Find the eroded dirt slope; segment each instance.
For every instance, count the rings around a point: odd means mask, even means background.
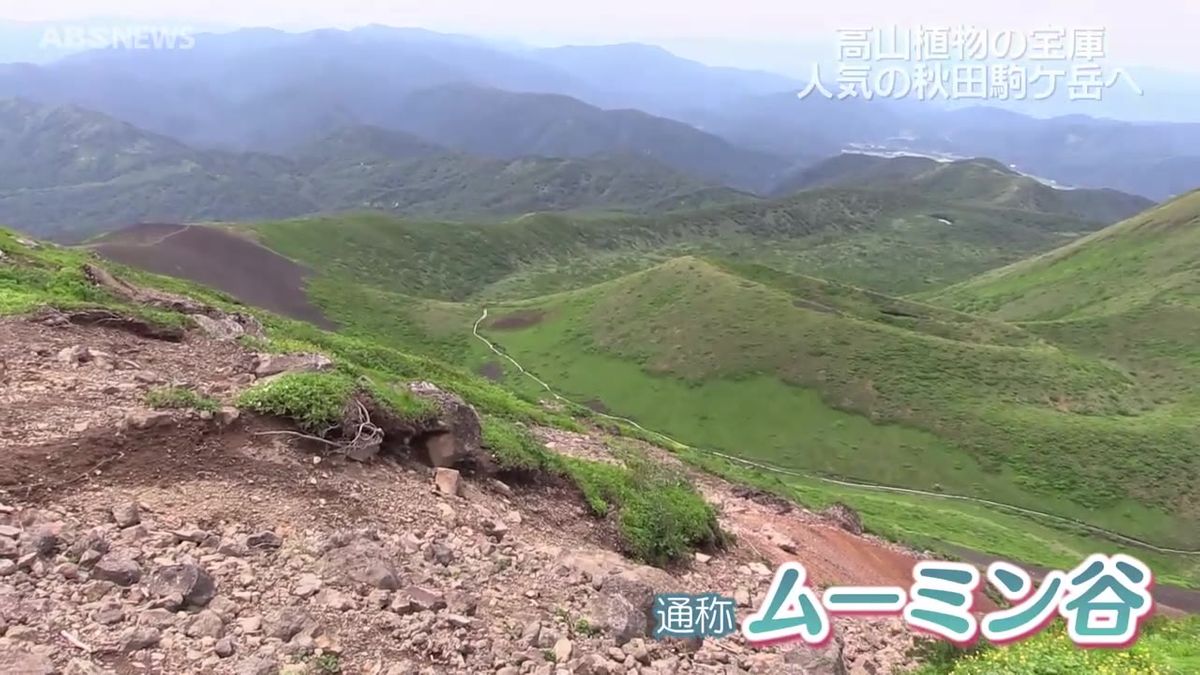
[[[743,672],[878,673],[905,665],[913,637],[895,621],[838,621],[838,640],[827,648],[781,647],[753,651],[737,636],[701,644],[661,643],[646,639],[648,601],[655,591],[718,592],[738,599],[740,618],[765,594],[774,564],[796,558],[808,564],[818,584],[904,583],[913,555],[884,542],[851,534],[816,515],[782,505],[707,476],[695,476],[738,543],[668,572],[635,564],[612,551],[612,527],[590,516],[574,490],[552,481],[507,484],[489,477],[456,476],[458,489],[437,488],[433,470],[400,454],[358,464],[302,447],[292,437],[262,433],[284,428],[283,422],[223,411],[214,415],[146,410],[144,397],[154,386],[185,385],[228,404],[254,380],[255,357],[237,344],[190,331],[182,343],[160,342],[101,327],[55,326],[10,317],[0,324],[0,672],[141,673],[438,673],[736,673]],[[543,432],[551,449],[606,456],[609,438]]]

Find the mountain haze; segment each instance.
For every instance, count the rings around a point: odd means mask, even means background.
[[[679,122],[653,116],[637,110],[603,110],[562,95],[516,93],[464,85],[451,85],[412,93],[399,105],[396,124],[409,132],[439,144],[473,154],[507,158],[526,155],[561,157],[589,157],[602,154],[632,154],[646,157],[681,171],[716,183],[747,190],[767,190],[789,164],[781,158],[736,147],[726,141]]]
[[[10,170],[0,172],[0,220],[40,234],[72,239],[138,222],[176,222],[290,217],[309,213],[369,209],[449,217],[484,216],[567,209],[628,210],[669,210],[753,197],[686,176],[642,156],[617,156],[588,159],[523,158],[499,160],[464,155],[402,133],[367,127],[345,128],[293,150],[293,157],[197,149],[97,113],[72,106],[51,107],[20,100],[0,101],[0,158]]]

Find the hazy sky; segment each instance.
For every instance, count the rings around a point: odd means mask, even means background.
[[[375,23],[516,39],[535,44],[638,41],[656,42],[710,62],[730,61],[789,64],[787,52],[798,45],[832,41],[838,29],[901,25],[972,25],[996,29],[1106,27],[1110,57],[1124,66],[1146,65],[1189,71],[1200,69],[1194,52],[1200,20],[1200,3],[1196,0],[977,0],[967,3],[938,0],[838,0],[831,2],[807,0],[601,0],[595,3],[571,0],[204,0],[182,2],[175,0],[3,0],[0,4],[0,19],[31,21],[78,21],[94,16],[121,16],[143,21],[241,26],[262,25],[299,29],[327,26],[346,27]]]

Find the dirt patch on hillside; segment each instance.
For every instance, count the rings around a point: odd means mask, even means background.
[[[540,324],[546,317],[546,313],[541,310],[519,310],[501,316],[497,316],[488,323],[490,327],[497,330],[519,330],[531,327]]]
[[[236,343],[213,340],[192,331],[179,343],[148,339],[121,330],[96,326],[51,327],[17,318],[0,319],[0,450],[17,446],[37,446],[117,427],[130,411],[144,408],[147,394],[155,388],[169,386],[185,387],[220,400],[229,400],[238,384],[252,380],[253,357]]]
[[[593,398],[584,402],[584,405],[595,412],[606,414],[610,414],[611,412],[610,408],[599,398]]]
[[[111,233],[92,242],[87,246],[102,256],[120,263],[157,273],[194,281],[223,291],[245,303],[326,328],[337,327],[309,300],[305,288],[312,271],[250,239],[217,227],[161,224],[141,224]]]
[[[478,374],[494,382],[499,382],[503,380],[505,375],[503,367],[500,363],[494,361],[490,361],[481,365],[477,370]]]

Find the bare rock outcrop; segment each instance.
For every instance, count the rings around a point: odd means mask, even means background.
[[[483,461],[481,423],[478,413],[460,397],[444,390],[429,382],[415,382],[408,385],[411,392],[436,404],[439,410],[436,425],[424,434],[422,444],[431,465],[435,467],[456,468],[466,465],[477,465]]]

